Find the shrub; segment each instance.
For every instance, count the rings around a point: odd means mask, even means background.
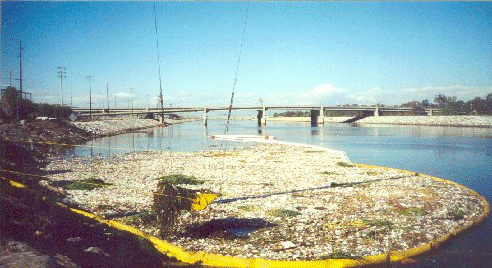
[[[56,118],[60,120],[67,120],[71,114],[73,112],[72,111],[71,107],[41,103],[43,104],[37,104],[36,107],[36,114],[39,116],[45,117]]]
[[[188,176],[180,174],[176,174],[172,175],[167,175],[159,178],[157,179],[163,182],[166,182],[173,185],[183,184],[194,185],[200,185],[204,183],[204,181],[200,180],[193,176]]]
[[[106,183],[102,180],[94,177],[90,177],[90,178],[82,180],[77,180],[70,183],[64,186],[65,189],[70,190],[91,190],[102,187],[107,186],[113,184]]]
[[[266,210],[266,215],[275,217],[279,217],[283,218],[288,217],[294,217],[299,215],[302,214],[298,212],[293,210],[283,209],[271,209],[267,211]]]

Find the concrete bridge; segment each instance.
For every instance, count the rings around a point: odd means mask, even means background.
[[[387,107],[365,106],[334,106],[329,107],[319,106],[240,106],[236,107],[232,107],[231,110],[256,110],[257,114],[258,126],[266,125],[266,110],[310,110],[311,126],[316,126],[319,124],[324,124],[324,115],[325,111],[353,111],[358,112],[358,116],[354,117],[353,120],[348,120],[352,122],[368,116],[383,116],[387,113],[402,112],[408,112],[412,111],[412,108],[400,107]],[[157,108],[147,109],[138,108],[132,109],[110,109],[109,111],[105,109],[93,109],[90,111],[86,108],[72,108],[73,111],[81,113],[82,116],[103,116],[126,115],[138,115],[150,113],[159,114],[172,114],[188,112],[202,112],[204,125],[207,125],[208,117],[207,113],[214,111],[225,111],[229,110],[229,107],[183,107],[181,108],[167,108],[161,109]],[[429,108],[424,111],[430,116],[432,116],[434,112],[440,111],[440,109],[434,108]]]

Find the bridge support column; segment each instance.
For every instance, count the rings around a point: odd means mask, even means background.
[[[374,112],[374,116],[377,117],[379,117],[379,107],[376,107]]]
[[[310,110],[311,118],[311,127],[317,127],[318,125],[318,116],[320,115],[320,111],[318,110]]]
[[[263,126],[266,126],[266,110],[267,110],[265,106],[263,106],[262,111],[263,114],[262,123]]]
[[[324,125],[324,108],[322,105],[320,108],[320,114],[318,118],[318,124],[320,124]]]
[[[207,108],[204,108],[203,111],[203,123],[206,127],[207,125]]]
[[[431,109],[429,109],[428,116],[433,116],[433,110]]]
[[[257,121],[258,127],[261,127],[263,123],[263,110],[257,110],[258,114],[257,112]]]

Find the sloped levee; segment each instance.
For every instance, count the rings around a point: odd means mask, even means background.
[[[63,204],[57,203],[58,206],[67,208],[72,212],[97,221],[101,223],[116,229],[127,232],[139,239],[144,239],[152,243],[156,250],[169,257],[173,257],[182,262],[192,264],[199,264],[204,266],[223,267],[356,267],[382,264],[399,263],[410,257],[416,256],[436,249],[452,238],[477,225],[484,221],[490,213],[490,206],[486,199],[474,191],[464,186],[454,182],[434,177],[427,176],[434,180],[445,182],[469,191],[481,201],[484,209],[481,215],[472,222],[451,233],[442,236],[426,244],[421,245],[417,247],[399,251],[394,251],[378,255],[369,256],[359,259],[328,259],[309,261],[294,261],[268,260],[259,258],[253,259],[248,259],[214,254],[210,254],[205,252],[192,252],[185,250],[159,238],[149,235],[133,227],[111,220],[107,220],[88,212],[73,208],[69,208]],[[355,164],[360,167],[376,168],[396,171],[409,174],[415,174],[415,172],[363,164]],[[21,189],[27,189],[26,185],[11,181],[9,186]]]
[[[341,123],[352,123],[365,118],[371,116],[373,116],[373,114],[369,112],[363,112],[363,113],[356,116],[350,119],[344,121]]]

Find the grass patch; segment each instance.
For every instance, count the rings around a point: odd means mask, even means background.
[[[393,210],[398,214],[408,216],[421,216],[425,215],[423,208],[415,207],[411,207],[409,208],[400,208]]]
[[[328,171],[324,171],[319,174],[326,175],[337,175],[337,173],[336,172]]]
[[[266,215],[268,216],[285,218],[288,217],[294,217],[302,214],[297,211],[284,209],[271,209],[266,211]]]
[[[159,178],[156,179],[161,181],[166,182],[173,185],[183,184],[194,185],[200,185],[204,183],[205,182],[204,180],[200,180],[193,176],[188,176],[180,174],[174,174],[176,175],[171,175],[163,176]]]
[[[380,174],[380,172],[373,170],[368,170],[366,173],[366,174],[371,176],[375,176]]]
[[[259,206],[253,205],[240,205],[242,206],[238,206],[238,209],[245,211],[257,211],[259,210]]]
[[[331,254],[322,256],[321,258],[322,260],[331,259],[358,259],[361,257],[355,256],[354,257],[351,253],[341,250],[336,250]]]
[[[113,184],[106,183],[101,179],[97,179],[97,178],[93,176],[89,178],[81,180],[76,180],[62,187],[68,190],[91,190],[111,185]]]
[[[364,220],[364,222],[368,225],[379,227],[386,227],[391,229],[393,224],[391,221],[387,220],[381,220],[377,219],[375,220]]]
[[[375,240],[380,240],[384,238],[384,236],[387,236],[388,232],[388,230],[386,229],[382,230],[378,230],[380,231],[372,230],[370,231],[366,234],[367,238]]]
[[[341,167],[346,167],[351,168],[356,166],[345,162],[338,162],[335,164]]]
[[[456,207],[454,208],[448,212],[448,216],[452,217],[454,221],[455,220],[456,221],[464,219],[464,217],[466,214],[466,212],[459,208]]]
[[[143,225],[147,225],[152,223],[156,221],[157,219],[156,213],[152,211],[144,211],[135,215],[134,215],[121,218],[121,222],[127,224],[136,225],[134,226]]]

